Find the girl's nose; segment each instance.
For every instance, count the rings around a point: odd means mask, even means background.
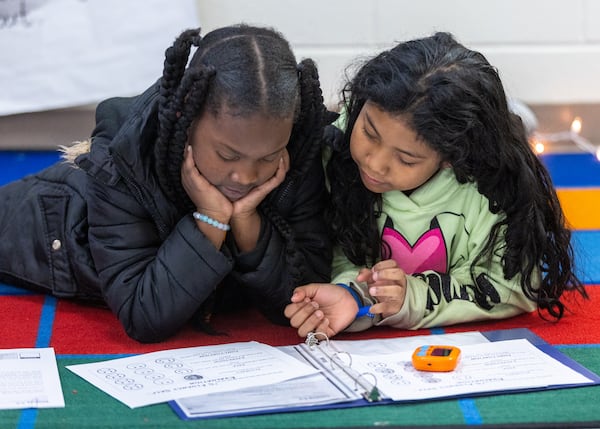
[[[255,183],[258,177],[258,170],[254,164],[255,163],[250,163],[250,164],[238,166],[231,174],[231,179],[235,182],[241,185],[251,185]]]
[[[367,157],[367,164],[369,168],[372,172],[382,176],[388,172],[389,155],[384,152],[386,151],[374,149],[370,151]]]

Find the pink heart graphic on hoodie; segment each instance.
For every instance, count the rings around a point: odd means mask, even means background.
[[[382,240],[389,246],[383,246],[383,250],[382,254],[384,259],[394,259],[398,264],[407,274],[411,274],[431,270],[441,273],[447,273],[447,255],[445,243],[441,230],[435,218],[431,225],[432,229],[424,233],[413,246],[406,239],[406,238],[392,227],[387,226],[390,222],[386,222],[386,226],[383,231]]]

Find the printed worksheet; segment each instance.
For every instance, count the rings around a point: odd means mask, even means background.
[[[66,366],[73,372],[125,404],[132,408],[203,394],[223,392],[241,389],[252,386],[262,386],[317,373],[316,369],[290,356],[277,348],[257,342],[241,342],[211,346],[203,346],[168,350],[94,363]]]
[[[53,348],[22,348],[18,349],[0,349],[0,409],[47,408],[61,408],[65,406],[64,399],[57,367],[55,354]]]
[[[412,352],[391,353],[378,355],[366,355],[356,354],[352,355],[352,369],[363,374],[371,374],[376,381],[377,387],[388,397],[396,401],[425,399],[483,392],[506,391],[549,386],[593,383],[589,379],[540,350],[525,339],[511,340],[461,346],[461,355],[457,368],[450,372],[425,372],[414,369],[411,359]]]

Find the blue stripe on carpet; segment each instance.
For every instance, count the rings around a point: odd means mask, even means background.
[[[30,291],[25,289],[12,286],[1,283],[0,284],[0,295],[8,296],[8,295],[12,296],[17,295],[29,295],[34,293]]]
[[[462,399],[458,401],[460,409],[463,413],[465,423],[468,425],[482,425],[483,421],[478,409],[473,399]]]
[[[554,184],[558,188],[577,188],[600,187],[600,162],[591,154],[585,153],[583,154],[577,153],[575,154],[553,154],[541,155],[540,158],[549,171]]]
[[[579,230],[572,233],[572,243],[575,254],[575,265],[576,272],[581,280],[585,283],[592,284],[600,284],[600,230]]]
[[[44,301],[38,329],[38,338],[37,336],[35,347],[49,347],[56,312],[57,298],[46,294]]]
[[[38,409],[30,408],[29,409],[25,409],[21,412],[19,420],[17,424],[17,429],[30,429],[35,427],[36,420],[38,415]]]
[[[0,164],[1,168],[0,181],[0,185],[4,184],[22,177],[28,174],[34,173],[54,163],[60,159],[60,153],[57,151],[0,151]]]

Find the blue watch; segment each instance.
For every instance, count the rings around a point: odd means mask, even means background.
[[[355,317],[355,318],[359,318],[365,316],[374,319],[375,315],[369,312],[370,305],[364,306],[360,297],[356,291],[348,285],[344,283],[336,283],[336,285],[342,287],[348,291],[352,296],[355,300],[357,304],[359,309]]]

